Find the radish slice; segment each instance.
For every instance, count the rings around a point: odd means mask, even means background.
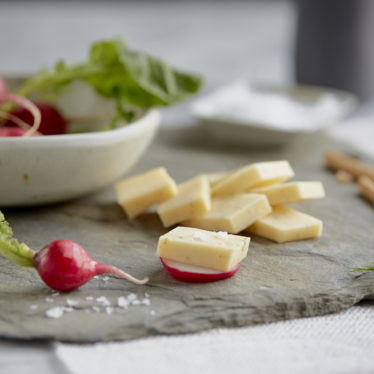
[[[30,136],[35,133],[38,129],[40,125],[41,121],[41,115],[40,111],[34,103],[27,99],[23,97],[15,95],[9,92],[6,84],[4,79],[0,76],[0,106],[5,102],[9,101],[14,103],[28,110],[32,114],[33,118],[33,124],[30,128],[25,131],[23,136]],[[2,117],[4,112],[1,112]]]
[[[234,275],[240,267],[240,263],[237,264],[233,269],[229,271],[223,272],[213,269],[204,268],[182,263],[167,259],[161,257],[160,259],[163,265],[169,274],[175,279],[179,281],[195,283],[199,283],[212,282],[222,280],[230,277]]]

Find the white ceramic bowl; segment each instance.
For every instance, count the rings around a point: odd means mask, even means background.
[[[208,95],[197,100],[192,107],[192,114],[206,129],[211,137],[223,142],[254,146],[277,146],[286,144],[298,136],[322,130],[342,119],[356,108],[358,99],[352,94],[344,91],[314,86],[299,85],[280,87],[282,86],[260,85],[251,86],[246,82],[236,82],[222,87]],[[330,110],[325,116],[322,115],[318,118],[311,119],[308,125],[300,126],[293,119],[292,123],[287,123],[287,115],[293,114],[288,110],[283,111],[278,102],[276,106],[272,105],[266,106],[263,101],[260,109],[246,95],[247,86],[250,91],[253,99],[260,96],[268,95],[272,98],[276,97],[282,101],[292,102],[299,106],[311,107],[315,106],[327,97],[334,102],[334,110]],[[255,120],[247,119],[248,114],[245,110],[251,105],[256,110]],[[304,120],[308,120],[307,114]],[[279,117],[279,123],[276,122]]]
[[[151,110],[143,116],[132,123],[120,128],[108,131],[33,137],[18,137],[0,138],[0,207],[21,206],[34,205],[58,202],[78,197],[93,192],[114,182],[132,167],[144,152],[156,133],[160,120],[160,113],[156,110]],[[58,104],[63,113],[80,113],[80,107],[85,113],[100,112],[100,108],[108,108],[108,104],[88,92],[78,84],[62,98]],[[20,79],[8,79],[9,85],[14,85]]]

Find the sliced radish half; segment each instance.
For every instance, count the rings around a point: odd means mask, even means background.
[[[212,282],[222,280],[230,277],[235,274],[240,267],[240,262],[231,271],[222,272],[218,270],[199,267],[193,265],[185,264],[164,258],[160,258],[163,265],[169,274],[175,279],[179,281],[197,283]]]

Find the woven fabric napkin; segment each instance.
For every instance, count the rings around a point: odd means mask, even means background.
[[[374,304],[368,305],[363,304],[337,314],[320,317],[299,319],[243,328],[213,330],[208,332],[193,335],[156,337],[137,340],[132,342],[85,345],[56,344],[56,354],[72,374],[88,373],[93,374],[109,373],[114,374],[137,373],[165,374],[169,373],[188,374],[196,372],[207,374],[227,373],[231,374],[254,373],[330,373],[374,373]]]

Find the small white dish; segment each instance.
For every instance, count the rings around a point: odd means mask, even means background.
[[[158,110],[150,110],[137,120],[123,127],[108,131],[34,137],[0,137],[0,207],[23,206],[60,202],[88,194],[113,183],[132,167],[144,152],[152,140],[158,128],[160,121],[160,114]],[[63,113],[81,113],[80,108],[85,113],[99,113],[103,109],[106,113],[110,106],[97,96],[92,94],[87,94],[86,89],[78,84],[73,87],[58,104]],[[7,78],[9,86],[13,86],[19,82],[19,78]]]
[[[245,82],[237,82],[222,87],[209,95],[195,101],[191,109],[192,114],[209,132],[212,137],[222,141],[243,145],[272,146],[284,145],[298,135],[310,133],[323,129],[343,118],[357,106],[357,100],[354,95],[343,91],[314,86],[297,85],[288,87],[283,87],[264,85],[252,86]]]

